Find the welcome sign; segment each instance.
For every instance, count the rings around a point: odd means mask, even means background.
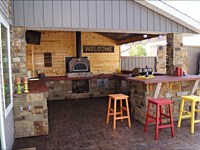
[[[86,53],[113,53],[114,51],[114,46],[96,46],[87,45],[83,46],[83,52]]]

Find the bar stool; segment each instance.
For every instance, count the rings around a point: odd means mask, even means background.
[[[148,99],[148,108],[146,117],[146,121],[145,125],[144,132],[147,132],[148,128],[148,123],[151,122],[156,122],[155,139],[156,140],[158,140],[158,129],[167,128],[171,128],[171,136],[174,137],[174,126],[173,121],[172,106],[172,102],[173,101],[162,98],[159,98],[157,99]],[[156,105],[156,117],[152,116],[150,113],[150,104],[152,104]],[[162,125],[162,116],[169,118],[170,118],[170,124],[164,125]],[[162,111],[162,106],[164,105],[168,105],[169,109],[169,114],[164,114]],[[148,119],[151,118],[151,120]]]
[[[108,95],[109,97],[108,110],[107,115],[107,119],[106,123],[108,124],[109,122],[109,118],[112,114],[114,117],[113,124],[113,128],[116,129],[116,120],[122,119],[120,120],[122,121],[124,119],[128,119],[128,126],[131,127],[130,116],[129,111],[128,100],[128,96],[123,94],[110,94]],[[121,111],[117,112],[117,103],[118,99],[120,102],[120,110]],[[114,109],[111,108],[111,101],[114,100]],[[127,106],[123,107],[122,101],[125,100],[126,105]],[[126,111],[127,115],[125,116],[123,116],[123,110]],[[120,115],[118,118],[117,115]]]
[[[195,112],[200,112],[200,110],[196,109],[195,110],[195,106],[196,102],[200,102],[200,97],[195,95],[189,95],[187,96],[182,96],[182,100],[181,104],[179,117],[178,122],[178,128],[180,128],[181,124],[182,117],[183,118],[190,118],[191,120],[191,133],[194,133],[194,124],[200,122],[200,120],[195,120]],[[191,112],[184,110],[184,102],[187,101],[191,102]],[[183,113],[188,113],[185,115],[183,115]]]

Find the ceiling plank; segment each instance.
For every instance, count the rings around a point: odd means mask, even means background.
[[[117,42],[117,45],[120,45],[133,42],[140,41],[147,39],[148,39],[159,36],[160,35],[147,35],[147,38],[144,38],[143,35],[136,35],[138,36],[134,36],[123,40]]]

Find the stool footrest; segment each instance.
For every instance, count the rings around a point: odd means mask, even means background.
[[[200,121],[200,120],[194,120],[194,123],[199,123]]]
[[[149,117],[155,120],[156,120],[156,117],[153,116],[149,114],[146,116]]]
[[[120,107],[124,110],[127,111],[127,108],[123,107]]]
[[[108,109],[113,112],[115,111],[111,108]]]
[[[170,118],[170,115],[168,115],[163,113],[159,114],[162,115],[168,118]]]
[[[164,125],[158,126],[159,129],[172,127],[172,124],[166,124],[168,125]]]
[[[192,116],[190,115],[183,115],[185,116],[181,116],[181,118],[190,118]]]
[[[121,114],[121,112],[117,112],[116,115]],[[110,113],[109,115],[114,115],[114,113]]]
[[[190,115],[191,113],[191,112],[184,110],[183,109],[181,113],[186,113]]]
[[[116,117],[116,120],[122,119],[126,119],[130,117],[126,116],[123,116],[121,117]]]
[[[195,112],[200,112],[200,110],[196,109],[195,108]]]

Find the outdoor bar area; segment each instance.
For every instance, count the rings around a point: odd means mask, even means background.
[[[169,34],[167,36],[168,43],[167,48],[167,60],[166,73],[165,75],[150,71],[148,76],[139,74],[139,72],[119,70],[120,65],[119,48],[114,41],[98,33],[70,32],[59,32],[43,31],[41,37],[40,45],[28,44],[25,48],[24,55],[18,56],[27,60],[24,65],[25,75],[29,72],[30,78],[29,76],[28,87],[29,92],[21,94],[17,93],[13,94],[15,98],[14,105],[15,131],[15,138],[43,135],[47,135],[49,131],[48,122],[48,113],[47,102],[59,100],[68,101],[72,101],[75,99],[80,99],[100,97],[106,97],[110,94],[115,93],[122,93],[129,96],[129,105],[131,117],[137,120],[143,124],[145,123],[147,109],[148,99],[153,98],[165,98],[173,101],[173,114],[175,122],[178,119],[181,101],[181,96],[195,94],[199,89],[198,85],[200,78],[198,75],[187,75],[182,73],[178,77],[176,73],[176,68],[179,67],[187,71],[187,56],[184,47],[181,46],[181,35]],[[61,50],[67,46],[67,47],[72,50],[76,49],[76,53],[72,52],[67,53],[73,57],[64,57],[65,51]],[[51,58],[46,65],[45,55],[46,53],[50,54]],[[56,45],[60,45],[60,51],[57,51],[57,47],[52,47],[52,41]],[[65,35],[68,39],[68,43],[64,40]],[[152,114],[155,114],[156,109],[152,109]],[[54,67],[44,67],[50,65],[54,64]],[[99,53],[98,59],[94,54]],[[64,39],[61,45],[60,42],[61,38]],[[19,28],[15,30],[26,31]],[[95,49],[95,45],[99,47],[99,49]],[[168,112],[167,106],[164,112]],[[47,50],[50,46],[52,50]],[[112,45],[107,47],[104,45]],[[173,61],[174,59],[179,61]]]

